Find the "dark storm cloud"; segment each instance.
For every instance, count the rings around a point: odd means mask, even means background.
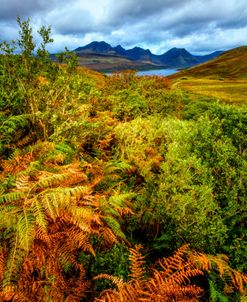
[[[134,22],[145,21],[145,19],[156,15],[161,13],[159,12],[164,12],[170,9],[175,9],[179,7],[183,7],[191,0],[183,0],[185,1],[177,0],[154,0],[152,1],[148,0],[136,1],[127,0],[119,1],[109,10],[109,17],[108,15],[109,20],[113,21],[120,24],[125,21],[130,22]]]
[[[58,1],[60,0],[48,0],[50,1],[42,0],[0,0],[0,20],[3,21],[11,21],[15,20],[17,16],[21,16],[22,18],[27,17],[29,17],[37,13],[40,14],[43,12],[55,7],[59,8],[59,4],[63,4],[64,0]]]
[[[129,25],[134,25],[139,23],[143,24],[150,33],[155,30],[168,30],[173,34],[179,36],[183,36],[192,32],[197,31],[204,30],[213,25],[220,28],[242,27],[247,25],[247,9],[246,0],[240,0],[236,1],[228,0],[223,6],[221,1],[216,0],[202,1],[204,0],[184,1],[157,0],[149,1],[146,0],[136,4],[132,1],[124,1],[117,5],[116,6],[109,15],[109,20],[111,20],[113,25],[121,26],[125,22]]]
[[[64,43],[72,48],[96,40],[104,40],[112,44],[117,44],[121,43],[125,46],[137,45],[150,48],[155,51],[163,51],[171,46],[184,47],[194,50],[203,49],[215,49],[221,46],[225,47],[246,44],[247,28],[247,9],[246,0],[228,0],[223,3],[221,0],[108,0],[9,0],[0,0],[0,25],[2,29],[0,39],[11,35],[18,30],[14,21],[19,14],[22,18],[30,17],[37,26],[41,24],[51,25],[54,33],[55,42],[58,48]]]

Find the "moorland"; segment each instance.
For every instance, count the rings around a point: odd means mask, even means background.
[[[187,70],[170,77],[138,76],[132,70],[108,76],[77,65],[77,56],[72,52],[61,52],[55,65],[45,47],[53,41],[50,37],[51,29],[42,26],[39,32],[42,43],[35,45],[29,21],[18,20],[20,31],[20,37],[13,43],[2,42],[0,60],[0,295],[1,301],[77,302],[82,301],[106,302],[197,301],[246,301],[247,265],[246,237],[247,155],[246,61],[241,59],[247,52],[246,47],[229,52],[212,61]],[[22,51],[15,55],[16,45]],[[242,52],[237,61],[237,52]]]

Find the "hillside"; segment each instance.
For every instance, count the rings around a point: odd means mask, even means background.
[[[78,62],[80,66],[83,66],[89,68],[93,70],[100,71],[109,72],[122,70],[144,70],[164,68],[164,66],[158,65],[153,63],[149,61],[144,61],[130,59],[126,57],[118,56],[120,55],[115,55],[91,53],[78,53]]]
[[[191,68],[180,72],[171,77],[176,78],[184,76],[198,77],[217,78],[223,77],[224,78],[247,78],[247,46],[241,46],[243,47],[236,48],[228,51],[222,54],[218,57],[210,61]]]
[[[183,89],[196,96],[201,95],[214,98],[229,103],[234,103],[234,104],[246,102],[247,90],[247,46],[244,46],[231,50],[208,62],[172,75],[168,77],[173,80],[175,86]]]

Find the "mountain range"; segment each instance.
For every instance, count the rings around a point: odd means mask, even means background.
[[[87,45],[79,47],[74,50],[79,58],[87,57],[87,59],[91,57],[97,58],[101,57],[122,58],[129,60],[133,62],[145,64],[152,66],[170,68],[186,68],[194,66],[203,63],[216,57],[223,53],[222,51],[218,51],[202,56],[197,56],[193,55],[184,48],[173,48],[163,54],[159,55],[155,55],[148,49],[144,49],[139,47],[135,47],[131,49],[125,49],[120,45],[113,47],[109,44],[103,41],[99,42],[95,41]]]

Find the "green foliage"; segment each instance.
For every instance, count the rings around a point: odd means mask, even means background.
[[[67,50],[59,56],[56,64],[51,62],[46,46],[52,42],[50,27],[40,27],[41,44],[36,47],[29,22],[18,19],[21,37],[12,43],[2,42],[0,48],[0,239],[0,281],[4,289],[15,290],[15,300],[33,301],[35,295],[56,301],[81,301],[83,295],[87,301],[93,301],[96,292],[107,288],[104,280],[91,285],[85,280],[102,273],[116,275],[125,280],[129,272],[128,247],[135,243],[141,243],[148,257],[147,263],[151,265],[161,254],[170,254],[179,246],[188,243],[196,250],[214,254],[225,253],[229,256],[231,265],[241,271],[246,271],[247,255],[246,245],[247,147],[247,114],[246,105],[239,107],[222,104],[206,98],[190,99],[188,94],[170,85],[168,79],[156,77],[139,77],[133,72],[127,72],[109,77],[78,67],[75,54]],[[223,284],[211,272],[208,276],[211,302],[238,300],[240,296],[226,287],[228,276],[224,275]],[[24,287],[29,288],[33,296],[23,297]],[[35,282],[46,285],[39,285],[39,294],[33,292]],[[20,293],[14,284],[22,284]],[[20,53],[14,54],[18,46]],[[54,251],[56,257],[50,257]],[[0,292],[0,299],[5,295]]]
[[[247,142],[246,138],[247,116],[246,108],[237,108],[230,106],[212,104],[205,112],[205,116],[194,116],[198,124],[192,151],[197,156],[201,158],[203,163],[207,166],[213,178],[213,190],[214,198],[221,210],[221,215],[225,222],[228,228],[228,238],[227,243],[223,246],[224,250],[232,256],[239,269],[246,270],[246,266],[239,265],[239,259],[236,247],[238,240],[242,240],[242,247],[246,246],[246,234],[243,226],[246,219],[246,190],[247,178],[246,169],[247,161],[246,154]],[[242,263],[246,263],[245,258],[246,250],[242,255]]]
[[[57,55],[58,62],[60,63],[64,63],[66,64],[66,68],[69,74],[70,73],[74,72],[78,64],[78,59],[77,55],[73,52],[69,51],[67,47],[66,47],[64,52],[61,53]]]
[[[229,302],[228,298],[219,291],[216,287],[216,286],[212,280],[209,280],[210,299],[210,301],[215,302]]]

